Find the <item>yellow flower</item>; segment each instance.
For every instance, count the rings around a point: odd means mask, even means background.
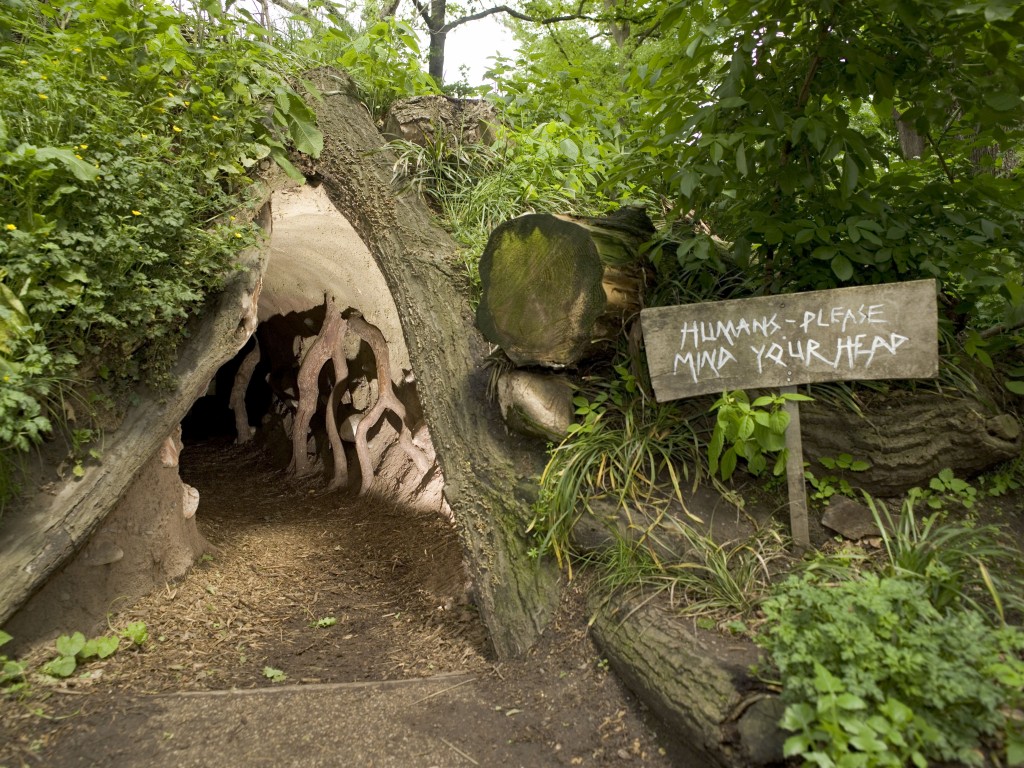
[[[88,145],[86,144],[82,144],[78,147],[82,150],[86,150],[88,147]]]
[[[28,64],[29,62],[26,60],[23,59],[18,61],[18,63],[23,66]]]
[[[48,98],[48,96],[46,94],[40,93],[38,96],[40,100],[47,100]]]
[[[5,229],[9,231],[14,231],[17,229],[16,225],[12,223],[9,223],[5,225]]]
[[[40,78],[45,81],[46,80],[48,79],[46,75],[41,75]]]
[[[148,138],[148,134],[144,133],[140,134],[140,136],[142,139],[146,139]]]
[[[82,49],[78,47],[74,47],[72,50],[76,53],[81,53],[82,51]]]
[[[215,121],[219,121],[222,119],[215,115],[212,115],[212,120]]]
[[[102,81],[106,81],[108,80],[107,76],[103,75],[99,75],[99,79]]]
[[[232,221],[232,222],[236,220],[236,218],[235,216],[231,216],[230,215],[229,220]]]
[[[78,159],[83,159],[82,155],[76,153],[75,156]]]
[[[134,216],[140,216],[141,214],[141,212],[133,209],[131,212]]]
[[[173,124],[172,129],[172,130],[177,133],[183,132],[181,128]]]
[[[238,232],[234,233],[234,235],[235,237],[241,239],[242,237],[243,236],[239,233]]]
[[[185,107],[189,107],[190,106],[190,102],[186,100],[182,102]]]

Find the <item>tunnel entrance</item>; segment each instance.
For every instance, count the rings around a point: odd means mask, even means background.
[[[471,600],[461,546],[442,494],[443,479],[436,463],[391,296],[368,252],[330,203],[315,190],[306,188],[275,197],[271,253],[258,306],[258,327],[244,347],[218,371],[182,422],[181,480],[199,492],[196,526],[212,548],[190,577],[175,587],[173,614],[157,628],[169,642],[213,644],[222,651],[204,650],[210,670],[198,687],[267,685],[276,679],[307,683],[395,679],[483,665],[487,656],[487,633]],[[154,594],[137,607],[153,616],[168,595]],[[155,668],[145,674],[166,677]]]

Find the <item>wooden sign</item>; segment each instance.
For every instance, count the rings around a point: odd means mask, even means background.
[[[647,309],[640,313],[652,386],[659,402],[703,394],[750,388],[775,388],[824,381],[936,377],[938,370],[936,284],[932,279],[909,282]]]
[[[641,323],[652,385],[659,402],[714,392],[753,388],[778,388],[792,394],[798,384],[843,380],[935,377],[938,372],[936,281],[925,280],[875,286],[858,287],[641,310]],[[785,404],[791,419],[786,433],[788,483],[792,537],[796,548],[809,547],[808,517],[798,403],[790,401]]]

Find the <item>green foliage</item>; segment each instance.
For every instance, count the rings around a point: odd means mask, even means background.
[[[347,24],[332,16],[334,24],[303,42],[298,48],[312,58],[335,65],[346,71],[355,81],[365,102],[376,120],[380,120],[394,101],[412,96],[437,93],[437,86],[419,64],[420,49],[415,33],[405,22],[390,18],[376,22],[359,34],[349,29]]]
[[[26,672],[26,666],[22,663],[10,658],[3,654],[0,654],[0,689],[9,690],[16,690],[24,683]],[[0,647],[8,643],[13,639],[11,635],[0,629]]]
[[[712,0],[699,4],[676,2],[663,6],[661,35],[674,42],[635,69],[628,84],[643,114],[632,133],[640,149],[632,153],[621,177],[653,187],[672,203],[675,217],[702,220],[723,240],[716,244],[706,232],[679,238],[677,255],[685,271],[732,275],[737,269],[746,275],[748,292],[780,292],[933,277],[943,284],[945,320],[970,343],[967,352],[977,358],[1006,349],[1005,337],[969,335],[1003,321],[1012,329],[1024,310],[1021,255],[1024,251],[1024,186],[1008,152],[1020,146],[1024,122],[1020,83],[1024,81],[1024,7],[995,1],[967,4],[937,0],[872,0],[863,3],[799,2],[792,0]],[[922,140],[921,156],[903,155],[894,114]]]
[[[922,584],[932,604],[940,611],[968,609],[987,616],[994,624],[1005,622],[1005,604],[1019,612],[1024,609],[1024,571],[1018,550],[995,525],[978,526],[967,520],[950,520],[945,512],[935,512],[920,521],[915,511],[916,495],[911,493],[904,502],[898,519],[893,518],[884,504],[866,497],[881,533],[886,560],[882,575],[915,580]]]
[[[1020,685],[1024,668],[1019,656],[1024,647],[1024,634],[1014,627],[993,627],[975,611],[939,612],[922,581],[869,574],[835,583],[824,580],[819,573],[809,572],[790,577],[762,607],[767,621],[757,641],[769,654],[782,680],[786,711],[782,726],[795,733],[785,744],[786,756],[802,756],[805,766],[923,766],[933,760],[950,760],[972,765],[983,764],[979,745],[985,740],[994,745],[1007,735],[1009,712],[1023,704]]]
[[[783,409],[787,401],[811,401],[810,397],[794,393],[760,396],[752,402],[743,390],[729,393],[724,393],[713,405],[711,410],[716,412],[716,423],[708,448],[708,461],[710,474],[720,473],[723,480],[729,480],[736,468],[739,458],[745,459],[748,471],[757,477],[766,469],[769,454],[777,454],[772,472],[776,477],[785,472],[787,456],[785,445],[785,433],[791,416]]]
[[[832,497],[837,494],[852,498],[855,492],[845,474],[865,471],[870,468],[870,464],[863,460],[855,459],[852,455],[844,453],[836,457],[822,457],[817,461],[828,470],[837,470],[843,473],[843,476],[830,474],[817,477],[810,470],[805,471],[805,478],[814,490],[812,498],[827,505]]]
[[[329,617],[323,617],[312,623],[311,627],[312,626],[316,628],[327,628],[333,626],[337,623],[336,617],[331,616]]]
[[[265,677],[273,683],[278,683],[283,682],[287,679],[287,675],[281,670],[269,666],[265,666],[262,671],[263,676]]]
[[[114,654],[120,648],[120,638],[112,635],[102,636],[88,639],[80,632],[76,632],[71,635],[61,635],[55,642],[55,647],[58,655],[43,665],[40,669],[42,673],[53,677],[64,678],[71,676],[83,661],[93,658],[104,659]]]
[[[315,156],[323,145],[311,112],[289,83],[290,58],[261,39],[249,36],[244,23],[216,16],[199,23],[154,0],[100,0],[91,4],[23,2],[0,7],[0,155],[0,396],[0,454],[26,450],[66,417],[62,405],[68,390],[93,379],[132,380],[164,370],[184,332],[185,320],[233,269],[239,251],[259,238],[259,229],[230,214],[243,207],[249,167],[269,156],[301,178],[285,157],[286,143]],[[10,478],[9,457],[0,462],[0,477]]]
[[[119,634],[125,639],[129,641],[136,646],[141,646],[145,644],[149,638],[146,624],[142,621],[130,622]]]
[[[589,215],[600,215],[616,207],[615,202],[597,192],[620,148],[601,141],[594,130],[585,126],[573,127],[558,121],[549,121],[523,131],[500,128],[494,145],[464,144],[459,137],[439,132],[426,147],[400,140],[391,144],[396,154],[395,175],[418,190],[441,216],[445,225],[466,248],[464,255],[467,272],[473,285],[478,285],[477,263],[491,232],[504,221],[529,212]]]

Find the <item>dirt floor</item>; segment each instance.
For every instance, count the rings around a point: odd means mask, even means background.
[[[199,526],[214,549],[184,579],[110,615],[110,631],[144,621],[150,638],[142,647],[123,646],[109,659],[84,663],[73,676],[56,685],[34,679],[25,697],[0,697],[0,766],[159,765],[591,765],[695,766],[682,745],[672,743],[608,670],[588,637],[581,584],[568,587],[557,617],[537,647],[524,659],[497,663],[488,649],[486,632],[471,603],[456,533],[444,517],[410,513],[380,501],[321,494],[273,469],[259,450],[215,442],[187,448],[182,456],[182,479],[200,490]],[[406,755],[391,741],[366,741],[388,725],[374,718],[411,723],[412,732],[428,721],[432,744]],[[372,701],[378,695],[392,702],[376,714],[351,710],[354,701]],[[320,756],[316,734],[350,734],[334,743]],[[291,713],[302,710],[299,724],[287,727],[275,707]],[[36,649],[28,660],[38,664],[53,656],[52,647]],[[253,758],[244,742],[257,740],[261,758]],[[204,741],[204,727],[225,736]],[[263,689],[222,696],[227,689]],[[177,735],[176,752],[165,746]]]

